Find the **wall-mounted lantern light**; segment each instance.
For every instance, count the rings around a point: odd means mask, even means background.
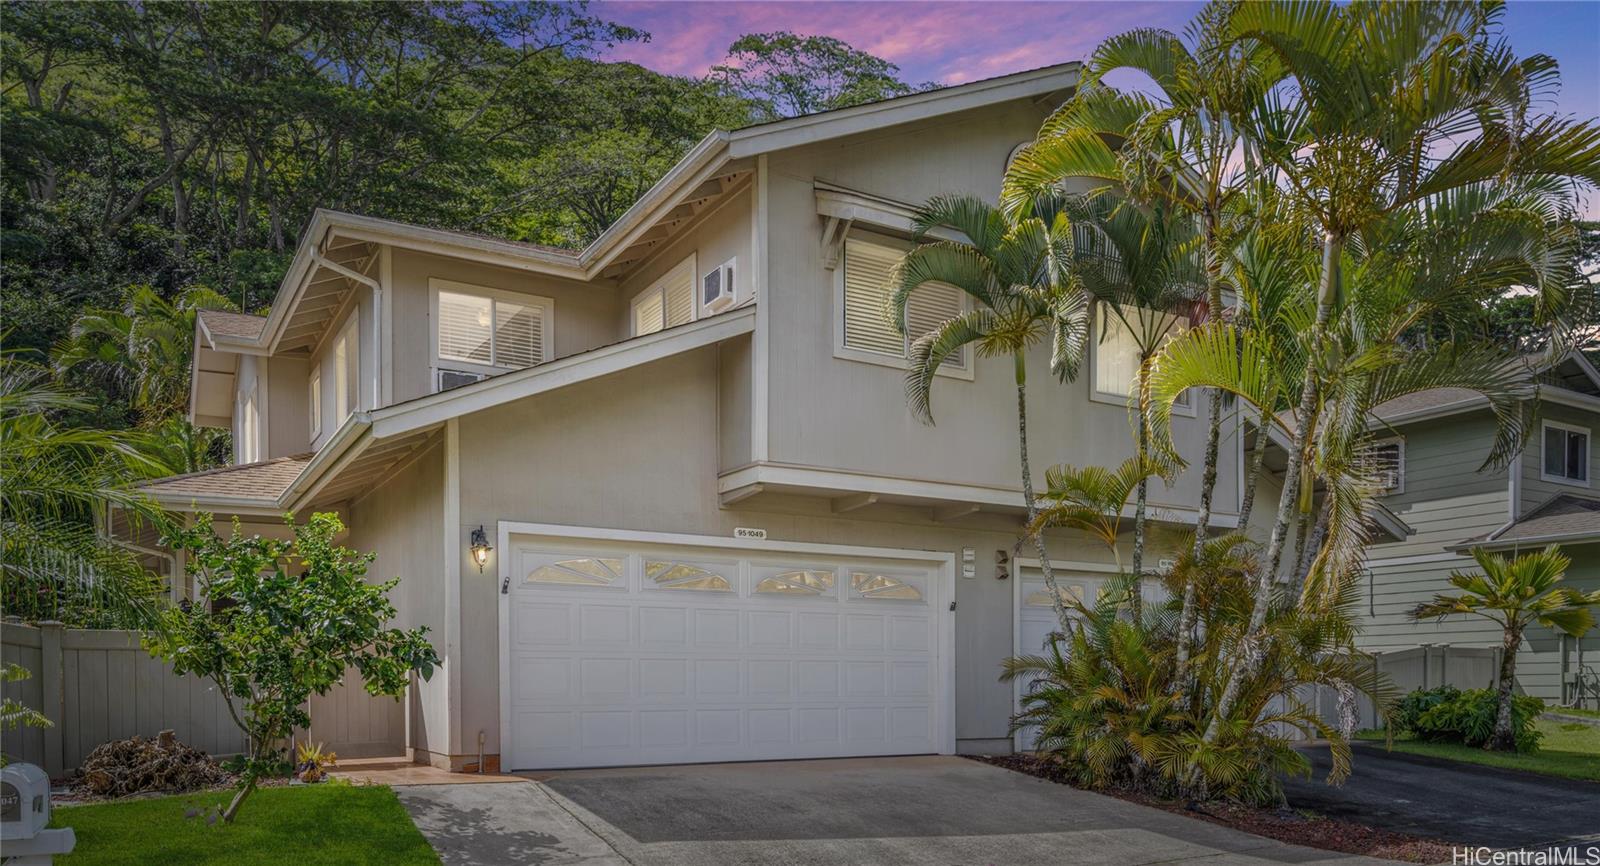
[[[480,526],[472,531],[470,545],[471,554],[481,574],[488,561],[490,553],[493,549],[488,543],[484,527]]]

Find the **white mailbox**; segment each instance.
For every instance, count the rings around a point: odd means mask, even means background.
[[[43,770],[32,764],[12,764],[0,769],[0,839],[11,840],[32,838],[45,829],[49,821],[49,780]]]
[[[7,866],[44,866],[51,862],[52,855],[69,853],[75,845],[75,835],[72,829],[47,829],[50,815],[49,782],[47,774],[37,766],[29,764],[12,764],[0,769],[0,840]]]

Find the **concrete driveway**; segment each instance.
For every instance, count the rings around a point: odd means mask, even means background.
[[[1476,846],[1535,849],[1560,842],[1600,841],[1600,783],[1569,780],[1393,752],[1389,752],[1378,743],[1353,743],[1355,771],[1346,785],[1334,789],[1319,781],[1326,776],[1329,761],[1326,748],[1307,748],[1315,769],[1315,779],[1286,781],[1286,794],[1292,806],[1338,817],[1347,817],[1387,829]]]
[[[1189,818],[1074,789],[959,757],[924,757],[658,767],[560,772],[539,777],[554,801],[628,863],[697,866],[778,863],[837,864],[1135,864],[1204,861],[1209,864],[1316,863],[1364,864],[1374,860],[1291,846]]]

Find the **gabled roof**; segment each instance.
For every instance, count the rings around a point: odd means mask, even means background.
[[[658,243],[662,227],[683,221],[685,214],[709,198],[729,194],[749,175],[753,156],[1017,100],[1050,101],[1065,97],[1076,86],[1080,64],[1073,62],[734,130],[714,131],[701,140],[630,208],[583,250],[575,251],[513,241],[468,232],[445,230],[319,209],[306,226],[262,329],[248,341],[256,351],[275,352],[310,274],[320,269],[358,281],[367,277],[324,258],[323,244],[335,235],[344,241],[386,244],[459,256],[578,281],[600,280],[630,250]]]
[[[203,510],[242,514],[276,514],[356,494],[384,476],[431,440],[430,435],[446,420],[578,384],[753,332],[756,307],[747,304],[712,316],[531,367],[493,376],[475,383],[371,411],[351,413],[316,454],[305,454],[148,481],[136,488],[169,508],[178,511]]]
[[[1574,350],[1559,356],[1531,355],[1525,357],[1530,381],[1539,383],[1541,397],[1551,402],[1568,403],[1574,400],[1581,404],[1600,394],[1600,373],[1580,351]],[[1374,408],[1375,426],[1390,426],[1450,416],[1461,413],[1482,410],[1488,407],[1488,400],[1477,392],[1459,388],[1438,388],[1406,395],[1386,402]]]
[[[1573,493],[1561,493],[1552,497],[1520,517],[1503,525],[1486,535],[1470,538],[1445,548],[1455,552],[1465,552],[1473,548],[1500,549],[1519,547],[1537,547],[1552,543],[1579,543],[1600,540],[1600,499]]]
[[[267,321],[266,317],[219,310],[200,310],[197,314],[198,325],[214,345],[218,341],[244,340],[253,341],[259,338]]]

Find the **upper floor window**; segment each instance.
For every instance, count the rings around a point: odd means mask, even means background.
[[[1397,437],[1375,441],[1370,445],[1368,453],[1373,464],[1374,475],[1379,485],[1379,491],[1386,494],[1401,493],[1404,489],[1404,440]]]
[[[1136,393],[1144,345],[1156,346],[1182,334],[1188,329],[1188,320],[1180,316],[1127,306],[1121,307],[1121,316],[1111,313],[1103,305],[1098,312],[1098,339],[1091,341],[1092,397],[1101,401],[1124,404]],[[1189,394],[1185,392],[1174,402],[1181,412],[1190,408]]]
[[[1590,429],[1554,421],[1544,421],[1542,427],[1542,479],[1559,483],[1589,486],[1589,447]]]
[[[466,285],[440,280],[430,280],[433,291],[433,366],[437,374],[436,390],[444,390],[497,373],[532,366],[549,360],[552,340],[553,301],[548,298]]]
[[[633,298],[631,306],[632,335],[640,336],[687,323],[696,319],[695,281],[696,277],[695,256],[690,255]]]
[[[334,411],[335,423],[341,423],[357,406],[358,339],[357,318],[352,314],[337,339],[333,353],[334,375]]]
[[[910,248],[910,244],[893,242],[889,239],[851,235],[845,239],[839,290],[840,323],[836,354],[858,360],[877,361],[887,360],[891,365],[902,366],[913,341],[968,309],[964,295],[956,286],[940,283],[928,283],[918,287],[909,297],[905,315],[905,335],[899,332],[887,314],[894,289],[892,278],[894,268]],[[940,372],[959,374],[968,371],[967,352],[964,348],[948,357]]]
[[[321,433],[322,399],[322,377],[320,364],[314,366],[308,378],[309,430],[310,438],[314,440]]]

